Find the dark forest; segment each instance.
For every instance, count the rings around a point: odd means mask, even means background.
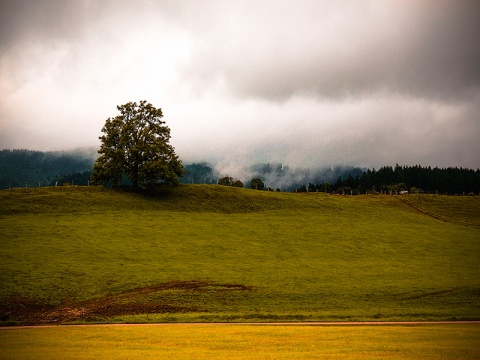
[[[321,192],[354,195],[374,192],[395,194],[405,190],[411,193],[434,193],[454,195],[480,194],[480,170],[454,167],[442,168],[418,165],[412,166],[384,166],[378,169],[363,169],[356,167],[341,166],[325,168],[314,168],[292,169],[285,165],[267,163],[251,165],[245,172],[250,178],[239,179],[248,186],[252,178],[261,178],[265,183],[265,189],[278,191]],[[88,185],[94,160],[91,154],[79,152],[46,152],[27,150],[1,150],[0,155],[0,189],[19,187],[31,187],[65,185]],[[221,174],[209,163],[185,164],[185,175],[179,180],[185,184],[217,184],[219,179],[230,174]]]

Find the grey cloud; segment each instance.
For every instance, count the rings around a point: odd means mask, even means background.
[[[0,2],[0,44],[3,50],[25,41],[54,41],[60,39],[70,39],[76,36],[86,23],[92,21],[87,15],[88,13],[89,3],[82,1],[29,0],[22,0],[8,1],[9,0]]]
[[[259,97],[272,100],[284,100],[294,95],[304,94],[325,97],[360,96],[380,91],[432,98],[457,98],[480,86],[480,44],[477,39],[480,32],[480,5],[477,1],[356,2],[341,2],[336,6],[328,6],[328,2],[305,2],[285,3],[279,7],[262,3],[251,8],[236,8],[236,15],[214,20],[212,26],[218,34],[206,36],[207,42],[202,40],[204,33],[199,32],[194,55],[195,61],[186,71],[186,76],[197,76],[200,88],[212,80],[223,79],[234,94],[246,97]],[[348,11],[344,5],[357,5]],[[238,24],[232,26],[228,21]]]
[[[157,1],[100,0],[97,1],[83,0],[67,1],[63,0],[0,0],[0,75],[7,90],[14,91],[30,81],[35,75],[46,73],[54,62],[60,58],[62,68],[55,69],[58,78],[68,78],[83,71],[97,71],[93,65],[99,66],[99,63],[90,64],[84,60],[90,58],[100,62],[100,58],[110,62],[120,61],[129,54],[130,49],[123,46],[132,33],[144,32],[146,38],[152,38],[152,27],[158,24],[168,23],[169,16],[175,19],[174,14],[181,13],[181,5],[173,0]],[[158,36],[158,42],[163,41],[161,32]],[[143,42],[144,38],[138,37],[138,41]]]
[[[311,0],[287,1],[217,1],[43,0],[0,0],[0,142],[3,146],[58,150],[70,146],[97,146],[103,121],[114,114],[116,105],[133,100],[145,99],[164,109],[167,122],[172,128],[174,146],[184,161],[210,161],[239,168],[255,162],[279,162],[295,167],[339,164],[370,167],[396,163],[478,167],[480,128],[480,43],[477,39],[480,32],[480,2],[467,0],[371,1],[344,0],[336,1]]]
[[[224,172],[234,176],[241,177],[234,171],[254,162],[278,162],[294,167],[328,167],[336,164],[366,167],[378,167],[388,164],[425,165],[445,167],[451,166],[478,167],[478,153],[480,153],[478,107],[474,102],[452,103],[445,104],[407,97],[385,96],[357,101],[352,100],[321,102],[300,98],[289,100],[284,104],[273,104],[269,107],[257,107],[258,114],[250,114],[254,118],[249,119],[243,113],[232,115],[231,121],[234,125],[244,117],[243,128],[254,127],[248,132],[238,128],[230,133],[222,132],[222,142],[215,140],[219,133],[214,133],[187,146],[182,144],[177,147],[184,158],[194,161],[209,160],[213,163],[219,163],[218,169],[231,169]],[[184,152],[189,148],[192,152]]]
[[[84,42],[86,37],[94,38],[100,45],[102,41],[116,41],[128,33],[131,26],[140,26],[149,21],[164,21],[173,27],[181,28],[190,33],[193,45],[191,60],[183,69],[183,79],[187,82],[196,81],[195,90],[201,92],[220,81],[236,96],[284,101],[294,95],[340,98],[351,96],[368,96],[372,93],[384,91],[438,99],[456,99],[480,87],[480,43],[477,39],[480,32],[480,2],[473,0],[456,1],[452,0],[403,2],[393,1],[299,1],[295,2],[281,1],[209,1],[200,3],[181,1],[97,1],[19,0],[1,2],[0,20],[0,46],[5,53],[10,47],[23,56],[27,67],[35,56],[29,49],[39,44],[48,52],[47,44]]]
[[[166,21],[170,18],[178,20],[178,15],[183,14],[186,3],[182,1],[168,0],[144,1],[116,0],[0,0],[0,46],[4,51],[8,48],[27,43],[46,43],[72,41],[82,41],[84,36],[94,36],[100,39],[108,33],[112,35],[123,35],[133,28],[155,21]],[[99,32],[97,27],[100,23],[106,25]]]

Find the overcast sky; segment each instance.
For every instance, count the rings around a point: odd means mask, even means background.
[[[162,109],[177,153],[184,162],[207,160],[226,167],[259,162],[280,162],[293,166],[326,166],[337,164],[371,167],[400,164],[408,165],[480,167],[480,1],[457,0],[295,1],[235,1],[49,0],[0,0],[0,148],[24,148],[40,150],[61,150],[79,147],[98,147],[102,127],[106,119],[117,115],[116,106],[131,101],[145,100]]]

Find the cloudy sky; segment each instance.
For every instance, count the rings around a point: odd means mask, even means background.
[[[116,106],[131,101],[145,100],[162,109],[177,153],[185,163],[206,160],[226,166],[259,162],[280,162],[293,166],[326,166],[337,164],[371,167],[400,164],[413,165],[480,167],[480,11],[480,1],[458,0],[381,0],[309,1],[189,0],[0,0],[0,148],[26,148],[40,150],[61,150],[82,147],[98,147],[102,127],[106,119],[117,115]]]

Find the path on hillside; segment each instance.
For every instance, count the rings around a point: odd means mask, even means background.
[[[401,196],[396,198],[408,206],[409,206],[415,210],[423,214],[438,220],[449,223],[449,222],[453,222],[451,220],[443,218],[426,210],[423,209],[417,205],[409,201],[407,198]]]
[[[459,324],[480,325],[480,321],[383,321],[366,321],[362,322],[358,321],[352,321],[350,322],[248,322],[244,323],[240,322],[234,322],[230,323],[226,322],[198,323],[153,323],[131,324],[74,324],[70,325],[66,324],[58,325],[35,325],[0,327],[0,330],[11,330],[36,328],[37,329],[59,327],[69,328],[80,327],[132,327],[155,326],[163,327],[178,326],[409,326],[432,325],[455,325]]]

